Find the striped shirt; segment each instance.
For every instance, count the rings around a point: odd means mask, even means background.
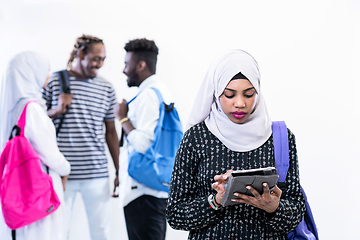
[[[114,107],[117,102],[115,92],[111,84],[101,77],[97,77],[93,79],[83,79],[69,76],[71,93],[74,96],[65,117],[57,138],[58,146],[60,150],[71,165],[71,171],[68,180],[79,180],[108,177],[107,159],[105,151],[104,121],[114,121]],[[43,94],[48,109],[56,108],[60,92],[58,75],[54,74],[50,79],[48,84]],[[61,116],[53,120],[56,129],[58,128]]]

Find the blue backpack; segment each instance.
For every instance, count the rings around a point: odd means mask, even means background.
[[[160,112],[158,123],[154,131],[154,140],[144,155],[135,151],[135,150],[129,154],[129,160],[128,171],[129,175],[137,181],[151,188],[161,191],[169,192],[170,181],[174,163],[176,153],[183,136],[182,125],[179,118],[178,113],[172,102],[169,106],[165,104],[161,94],[157,89],[152,88],[157,94],[160,104],[159,112]],[[136,98],[135,96],[128,104]]]
[[[276,122],[273,122],[272,126],[273,134],[274,147],[275,159],[275,164],[279,177],[278,181],[278,185],[285,184],[286,176],[288,171],[289,165],[289,156],[288,135],[287,128],[284,121],[280,121]],[[298,226],[294,230],[290,232],[287,236],[289,240],[319,240],[316,225],[304,190],[301,186],[301,189],[305,199],[306,209],[305,214],[302,220]]]

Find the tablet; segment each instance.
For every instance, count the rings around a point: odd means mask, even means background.
[[[236,204],[240,204],[230,200],[238,197],[234,196],[234,193],[237,192],[251,196],[253,196],[251,192],[245,187],[249,185],[255,188],[261,195],[263,192],[263,188],[262,184],[266,182],[268,185],[271,192],[277,184],[278,177],[275,167],[268,167],[266,168],[261,168],[245,170],[238,170],[231,173],[229,179],[227,183],[224,187],[225,189],[225,193],[222,202],[222,206],[226,206]]]

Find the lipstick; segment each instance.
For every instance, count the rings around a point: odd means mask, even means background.
[[[238,111],[230,113],[235,117],[235,118],[240,119],[244,118],[246,116],[246,112],[236,112]]]

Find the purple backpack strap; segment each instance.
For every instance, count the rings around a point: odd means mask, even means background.
[[[288,134],[286,125],[284,121],[275,121],[272,123],[273,139],[274,144],[275,162],[275,167],[276,167],[279,178],[278,182],[285,182],[289,166],[289,155]]]
[[[285,182],[289,166],[289,153],[288,134],[286,125],[284,121],[274,121],[272,124],[273,137],[274,147],[275,161],[275,165],[277,172],[279,176],[278,185]],[[300,223],[294,230],[287,234],[288,240],[317,240],[319,239],[317,230],[313,215],[305,193],[305,192],[301,186],[301,189],[305,199],[306,211],[302,221]]]

